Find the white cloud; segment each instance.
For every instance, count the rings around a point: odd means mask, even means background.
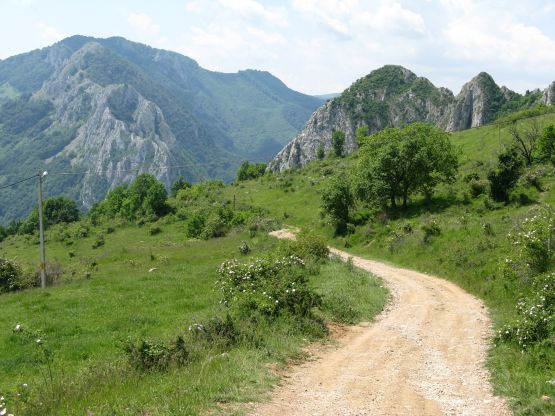
[[[132,13],[127,18],[128,22],[131,26],[144,32],[151,33],[157,33],[159,29],[159,26],[153,22],[152,18],[146,13]]]
[[[354,21],[362,25],[366,25],[372,28],[386,31],[409,32],[425,33],[426,29],[423,17],[419,14],[405,8],[400,4],[396,2],[390,2],[386,1],[381,3],[376,12],[365,11],[355,16]]]
[[[25,7],[31,6],[35,4],[35,0],[12,0],[12,3],[16,5],[16,6]]]
[[[515,14],[491,9],[486,9],[468,1],[461,12],[446,24],[443,34],[447,42],[447,55],[452,58],[461,58],[465,60],[476,62],[491,62],[499,64],[507,64],[523,66],[529,69],[542,70],[552,69],[555,62],[555,41],[545,34],[540,28],[522,21]]]
[[[59,31],[54,27],[47,24],[43,22],[36,23],[36,28],[39,30],[40,36],[43,40],[49,43],[58,41],[63,39],[67,36]]]
[[[261,18],[276,25],[286,26],[287,22],[285,18],[283,9],[271,8],[263,6],[262,4],[254,0],[219,0],[220,5],[233,12],[238,13],[243,16],[252,16],[257,18]]]

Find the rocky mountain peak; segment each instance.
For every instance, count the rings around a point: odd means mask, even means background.
[[[528,93],[525,97],[504,87],[499,87],[489,73],[481,72],[464,85],[456,98],[448,88],[436,88],[428,79],[416,76],[412,71],[397,65],[387,65],[372,72],[354,83],[339,96],[320,108],[311,118],[302,131],[282,149],[270,164],[270,169],[280,171],[305,164],[316,158],[317,149],[322,146],[328,153],[331,148],[331,135],[334,130],[342,130],[346,136],[346,151],[350,152],[356,149],[355,132],[358,127],[367,126],[369,133],[374,133],[386,127],[399,127],[411,122],[420,121],[427,122],[447,131],[456,131],[479,126],[492,121],[505,112],[514,111],[521,105],[532,105],[541,102],[552,104],[555,100],[555,82],[542,95],[537,92]]]

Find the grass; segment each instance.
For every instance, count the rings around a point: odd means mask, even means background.
[[[311,230],[325,237],[330,244],[366,258],[380,259],[451,280],[486,302],[496,329],[516,318],[515,302],[531,290],[525,280],[511,281],[503,278],[499,271],[500,263],[514,251],[507,238],[507,233],[515,231],[534,206],[540,203],[555,205],[555,170],[550,166],[543,167],[542,192],[521,182],[513,192],[514,199],[509,205],[494,203],[485,195],[473,198],[469,194],[469,185],[462,179],[469,173],[477,173],[484,180],[488,169],[496,163],[497,155],[504,146],[510,143],[509,126],[489,125],[452,134],[452,141],[460,150],[459,178],[455,184],[440,187],[433,200],[428,202],[419,197],[414,198],[407,211],[382,214],[356,226],[353,234],[334,238],[332,228],[320,214],[320,190],[330,175],[335,174],[345,177],[357,157],[356,153],[344,159],[330,159],[313,162],[302,169],[269,176],[227,188],[228,195],[234,194],[239,202],[265,207],[273,215],[294,226]],[[522,351],[515,345],[502,345],[491,349],[488,364],[491,370],[496,393],[508,397],[516,415],[555,415],[555,386],[548,383],[555,376],[555,351],[547,347]],[[441,228],[441,234],[425,242],[421,226],[435,221]],[[555,114],[534,117],[542,127],[555,122]],[[550,401],[541,400],[544,395],[552,397]],[[518,123],[526,123],[531,120],[523,120]]]
[[[239,257],[238,247],[243,240],[247,241],[255,257],[276,247],[276,240],[260,233],[252,237],[243,232],[233,232],[227,237],[209,240],[186,240],[182,222],[161,226],[161,233],[151,236],[148,227],[120,226],[112,233],[104,234],[105,244],[95,250],[91,247],[104,228],[92,229],[88,237],[77,240],[69,247],[63,242],[48,241],[48,259],[62,264],[65,273],[58,284],[45,290],[35,289],[0,296],[0,390],[5,396],[17,386],[27,382],[31,396],[47,391],[40,406],[10,409],[17,414],[48,414],[65,415],[84,414],[89,410],[95,415],[181,415],[196,414],[210,408],[227,412],[232,404],[260,400],[278,378],[269,368],[302,357],[302,345],[321,336],[287,319],[280,319],[272,325],[261,324],[256,330],[258,345],[242,342],[230,348],[189,345],[195,358],[188,366],[162,371],[141,372],[130,368],[122,349],[127,339],[169,340],[182,333],[187,333],[189,325],[224,312],[218,303],[219,295],[214,286],[218,265],[226,259]],[[361,272],[352,271],[342,264],[329,262],[321,265],[320,274],[312,277],[312,283],[326,301],[330,296],[343,302],[341,308],[348,308],[350,321],[369,320],[382,309],[388,295],[378,281]],[[54,352],[53,365],[54,381],[45,383],[42,377],[45,367],[37,362],[37,346],[22,343],[12,330],[17,323],[42,332],[48,348]],[[31,237],[15,237],[0,243],[0,256],[19,259],[27,268],[34,268],[39,249]],[[320,314],[327,319],[336,319],[338,312],[323,307]],[[74,225],[69,228],[71,233],[80,225]]]

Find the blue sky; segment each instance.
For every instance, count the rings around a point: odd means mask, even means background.
[[[48,0],[2,0],[0,19],[0,59],[48,45],[74,33],[99,37],[120,36],[156,47],[177,51],[194,59],[207,69],[228,72],[249,68],[268,70],[294,89],[311,94],[340,92],[358,78],[385,64],[400,64],[429,79],[437,86],[445,86],[458,93],[463,83],[482,71],[487,71],[501,84],[520,92],[530,89],[546,87],[555,77],[555,1],[528,0],[524,1],[436,0],[411,1],[395,0],[299,0],[277,1],[249,0],[133,0],[98,0],[92,1]]]

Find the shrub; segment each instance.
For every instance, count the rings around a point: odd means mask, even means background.
[[[192,238],[198,238],[201,234],[203,230],[206,220],[206,216],[201,213],[195,213],[187,220],[186,225],[186,233],[187,237]]]
[[[206,324],[196,323],[190,326],[189,327],[189,331],[197,341],[205,341],[213,344],[215,343],[227,346],[233,345],[239,337],[239,332],[230,314],[227,314],[225,320],[217,316],[210,319]]]
[[[0,258],[0,293],[5,292],[14,291],[18,290],[22,288],[22,281],[23,273],[20,265],[16,261]]]
[[[105,243],[104,236],[103,234],[99,234],[96,238],[92,245],[92,249],[96,249],[104,245]]]
[[[426,243],[430,241],[434,236],[439,236],[441,233],[441,228],[438,223],[434,220],[433,220],[428,223],[421,226],[421,228],[424,233],[423,241]]]
[[[52,285],[58,282],[61,278],[63,274],[63,268],[61,264],[57,262],[46,262],[45,267],[47,279],[47,285]],[[40,281],[40,267],[35,270],[34,278],[27,283],[26,287],[38,286]]]
[[[517,313],[520,317],[512,324],[508,325],[501,329],[497,335],[496,341],[511,342],[515,342],[523,348],[526,348],[550,338],[555,334],[555,272],[543,275],[539,275],[534,279],[532,294],[518,301],[517,306]]]
[[[307,274],[304,268],[304,261],[296,256],[274,258],[262,258],[246,263],[240,263],[235,260],[226,261],[220,267],[218,272],[219,276],[217,283],[223,295],[221,302],[244,316],[251,316],[258,313],[269,318],[274,318],[286,311],[296,317],[312,317],[312,308],[321,305],[321,299],[308,284]]]
[[[529,268],[531,272],[536,274],[547,271],[553,263],[553,240],[555,233],[555,212],[550,206],[543,206],[531,211],[529,216],[523,220],[519,231],[513,234],[509,234],[509,238],[513,246],[517,248],[517,254],[520,261]]]
[[[227,231],[227,223],[226,219],[222,217],[219,213],[211,213],[206,220],[202,231],[200,235],[203,239],[217,238],[225,236]]]
[[[82,224],[76,229],[75,234],[75,238],[80,239],[85,238],[89,236],[90,231],[89,227],[83,224]]]
[[[485,180],[478,180],[472,179],[469,183],[469,187],[471,195],[475,198],[481,195],[489,193],[488,192],[489,186],[489,182]]]
[[[125,353],[127,354],[130,364],[135,368],[139,370],[165,370],[173,363],[179,366],[183,366],[187,361],[189,357],[189,353],[186,347],[184,337],[178,336],[170,345],[161,341],[140,340],[137,342],[128,341],[124,348]]]
[[[152,236],[160,234],[162,231],[162,229],[158,226],[154,226],[154,225],[149,228],[149,234]]]
[[[321,237],[309,232],[301,232],[297,237],[296,241],[293,242],[293,246],[296,254],[303,258],[319,260],[327,259],[329,256],[329,249],[324,239]]]
[[[240,254],[245,255],[247,255],[251,250],[246,241],[242,241],[239,247],[239,250]]]
[[[502,152],[498,157],[498,163],[495,170],[491,170],[488,174],[488,180],[490,183],[490,195],[497,201],[508,201],[509,197],[509,192],[513,189],[517,182],[522,169],[523,163],[516,148],[511,147]]]

